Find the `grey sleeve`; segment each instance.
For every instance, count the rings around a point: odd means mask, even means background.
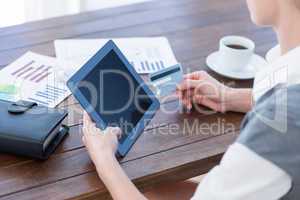
[[[275,164],[291,176],[293,183],[293,187],[284,199],[300,199],[300,108],[298,105],[300,102],[300,85],[296,85],[288,87],[284,85],[278,85],[259,99],[252,111],[247,114],[241,126],[241,134],[236,141],[248,147],[259,155]]]

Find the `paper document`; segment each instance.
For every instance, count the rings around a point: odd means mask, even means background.
[[[152,38],[119,38],[113,39],[117,46],[119,47],[136,71],[141,74],[152,73],[173,65],[177,64],[177,61],[173,53],[170,45],[167,39],[163,37],[154,37]],[[69,74],[73,74],[91,58],[109,39],[72,39],[68,40],[55,40],[55,48],[56,54],[59,64],[67,70]]]
[[[56,59],[51,57],[41,55],[30,52],[28,52],[11,64],[6,67],[0,71],[0,99],[11,101],[26,100],[38,103],[38,104],[53,108],[61,102],[68,96],[72,93],[69,90],[66,85],[66,80],[69,79],[65,75],[63,70],[59,66]]]

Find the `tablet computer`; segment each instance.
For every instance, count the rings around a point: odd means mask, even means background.
[[[145,127],[150,121],[159,107],[159,102],[155,96],[135,70],[111,39],[78,71],[71,77],[67,83],[70,90],[86,112],[87,112],[97,125],[102,130],[109,126],[117,126],[121,128],[123,132],[122,136],[119,140],[119,144],[117,154],[122,157],[125,156],[139,136],[141,135]]]

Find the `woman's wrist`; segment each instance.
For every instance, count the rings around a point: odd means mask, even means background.
[[[225,94],[225,103],[226,111],[242,112],[245,113],[251,110],[253,101],[252,100],[252,89],[248,89],[238,88],[239,89],[233,88],[228,88]]]
[[[126,197],[125,199],[140,199],[138,200],[146,199],[137,189],[125,173],[122,168],[117,159],[114,155],[113,153],[105,153],[105,155],[102,154],[104,152],[101,152],[101,156],[95,162],[97,172],[102,181],[103,182],[110,193],[113,199],[124,199],[124,196]]]
[[[109,170],[112,164],[113,164],[118,161],[117,160],[114,154],[108,151],[105,151],[104,149],[104,151],[98,154],[93,160],[98,172],[102,174]]]

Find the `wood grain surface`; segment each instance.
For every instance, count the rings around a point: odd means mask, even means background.
[[[167,0],[161,1],[157,0],[133,5],[96,11],[44,20],[0,29],[0,68],[4,67],[26,52],[31,51],[55,57],[53,42],[55,39],[80,38],[98,38],[148,36],[164,36],[168,38],[178,61],[183,64],[185,73],[200,70],[205,70],[221,81],[233,87],[252,87],[252,81],[238,81],[227,79],[212,72],[205,66],[205,60],[209,53],[218,50],[218,40],[225,35],[241,35],[251,38],[257,44],[256,52],[261,55],[265,55],[266,51],[276,44],[276,39],[271,29],[259,28],[251,23],[248,11],[244,0]],[[205,173],[219,162],[220,158],[239,133],[239,125],[244,115],[236,113],[228,113],[224,114],[216,113],[207,114],[195,112],[189,113],[184,113],[179,102],[175,99],[161,101],[161,108],[126,157],[120,160],[123,169],[139,188],[143,189],[163,182],[183,180]],[[49,160],[43,162],[6,154],[0,154],[0,199],[110,199],[103,184],[96,174],[95,169],[81,141],[82,109],[75,99],[71,96],[58,106],[69,111],[69,116],[64,122],[70,126],[70,134],[59,147]],[[213,127],[217,124],[214,128],[210,129],[205,126]],[[220,123],[223,128],[217,128]]]

